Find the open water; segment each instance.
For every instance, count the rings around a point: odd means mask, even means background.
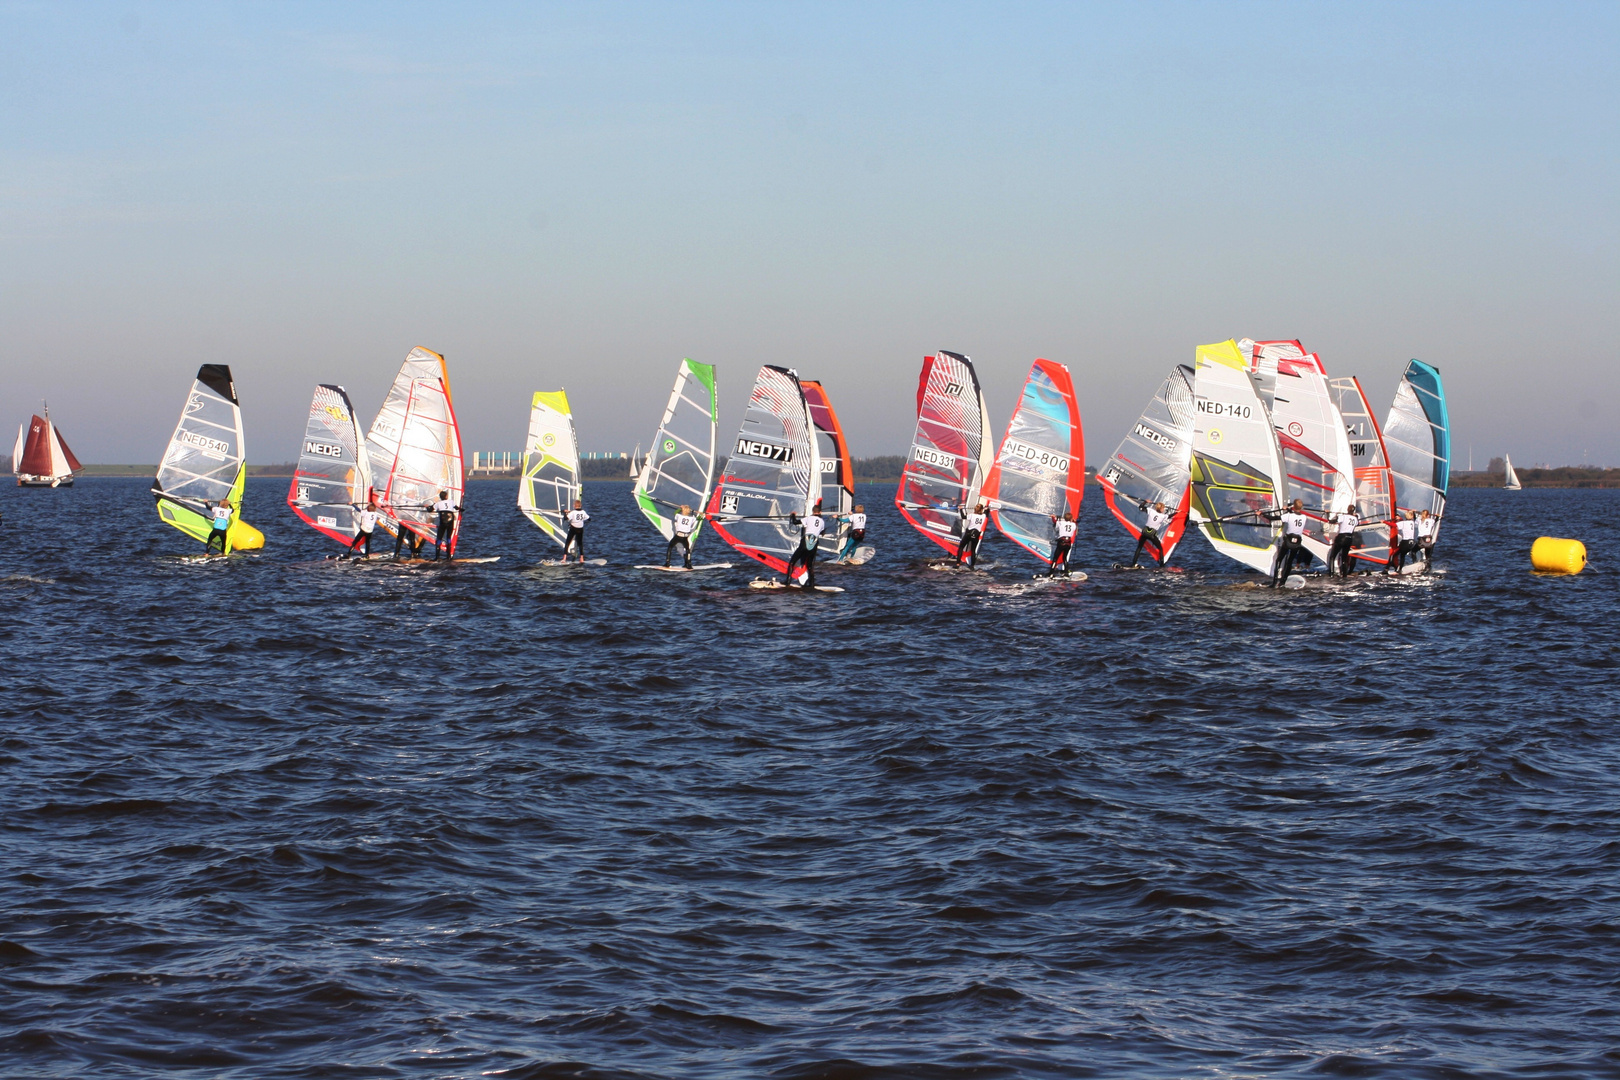
[[[290,517],[283,479],[250,482],[247,514],[270,538],[262,555],[198,564],[179,560],[198,546],[157,521],[142,481],[85,479],[71,492],[0,490],[0,1075],[40,1077],[1491,1077],[1620,1076],[1620,759],[1615,566],[1620,492],[1455,492],[1434,577],[1273,592],[1190,538],[1174,574],[1109,572],[1130,546],[1091,491],[1077,551],[1088,582],[1029,589],[1033,561],[1004,541],[985,546],[1000,566],[979,576],[923,569],[930,547],[899,521],[888,485],[864,488],[878,560],[819,576],[847,593],[806,595],[749,591],[750,568],[686,576],[632,570],[663,555],[620,482],[587,485],[596,569],[535,568],[550,543],[515,513],[511,481],[471,484],[464,555],[500,554],[499,563],[430,569],[323,562],[337,548]],[[1583,538],[1595,564],[1575,579],[1531,575],[1526,552],[1539,533]],[[698,562],[726,552],[705,535]]]

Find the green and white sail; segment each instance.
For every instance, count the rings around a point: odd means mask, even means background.
[[[552,392],[535,392],[532,400],[528,434],[525,444],[517,506],[529,520],[560,545],[564,545],[567,532],[565,516],[580,492],[579,461],[576,436],[570,408],[564,389]]]
[[[1278,443],[1259,383],[1249,370],[1248,360],[1231,341],[1197,347],[1194,386],[1194,424],[1191,469],[1191,517],[1217,551],[1268,575],[1273,571],[1277,525],[1266,516],[1280,507],[1282,472]]]
[[[682,359],[669,400],[653,441],[652,449],[634,487],[634,499],[643,513],[667,540],[673,536],[672,518],[684,504],[700,516],[707,502],[714,475],[714,455],[718,414],[715,367]]]

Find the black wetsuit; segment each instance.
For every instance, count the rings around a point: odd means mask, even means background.
[[[982,531],[985,515],[974,512],[960,511],[964,527],[964,533],[956,551],[956,563],[961,564],[965,557],[969,568],[976,568],[977,551],[982,538]],[[980,527],[969,527],[973,519],[977,519]]]
[[[565,540],[562,559],[566,562],[570,552],[576,545],[580,561],[585,562],[585,542],[584,525],[590,516],[581,510],[569,511],[565,518],[569,524]]]
[[[1335,573],[1345,577],[1350,576],[1352,563],[1351,552],[1356,543],[1357,536],[1353,530],[1349,532],[1337,532],[1327,558],[1328,572],[1331,574]]]
[[[1303,541],[1305,515],[1287,511],[1277,515],[1284,521],[1284,533],[1279,537],[1276,564],[1272,579],[1272,585],[1276,586],[1286,581],[1295,564],[1305,552]],[[1298,531],[1289,531],[1292,527]]]
[[[211,517],[211,530],[205,542],[205,554],[211,552],[217,538],[219,547],[219,553],[224,556],[227,547],[230,518],[226,517],[222,522],[216,517]]]
[[[678,514],[672,521],[672,536],[667,546],[664,566],[668,568],[677,544],[681,547],[683,555],[683,565],[688,569],[692,569],[690,535],[698,527],[695,516]],[[682,525],[688,525],[688,530],[685,534],[679,530]]]
[[[812,529],[809,524],[810,520],[821,521],[818,514],[801,522],[796,514],[790,514],[789,521],[795,524],[800,524],[801,530],[799,545],[790,558],[787,569],[787,575],[790,585],[793,579],[793,570],[796,565],[804,565],[806,576],[803,587],[807,589],[815,588],[814,573],[815,556],[823,531]]]
[[[1162,569],[1165,561],[1163,542],[1159,530],[1167,525],[1171,516],[1167,513],[1149,509],[1146,504],[1139,504],[1141,509],[1148,514],[1148,524],[1144,525],[1140,532],[1137,545],[1130,566],[1138,565],[1140,556],[1146,546],[1152,543],[1155,560]],[[1151,524],[1158,520],[1160,524]]]
[[[1072,548],[1076,528],[1072,522],[1059,522],[1054,527],[1060,530],[1054,541],[1053,553],[1049,565],[1049,575],[1054,576],[1069,576],[1067,561]],[[1069,526],[1068,535],[1064,535],[1060,527],[1065,524]]]

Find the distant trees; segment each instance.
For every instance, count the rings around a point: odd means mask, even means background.
[[[1486,471],[1488,474],[1501,475],[1505,476],[1505,461],[1503,457],[1492,457],[1489,462]]]

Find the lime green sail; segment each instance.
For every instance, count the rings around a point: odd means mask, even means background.
[[[264,534],[239,518],[247,472],[241,413],[228,365],[205,364],[201,366],[152,486],[160,520],[205,544],[212,529],[211,508],[224,498],[233,509],[233,518],[227,533],[225,552],[263,548]]]
[[[534,392],[528,434],[525,446],[518,496],[519,510],[558,545],[565,545],[567,529],[564,517],[580,493],[578,449],[571,411],[564,389],[552,392]]]
[[[690,506],[701,519],[712,486],[718,412],[714,366],[683,359],[647,462],[638,477],[633,497],[646,517],[668,541],[673,535],[673,517],[682,505]]]

